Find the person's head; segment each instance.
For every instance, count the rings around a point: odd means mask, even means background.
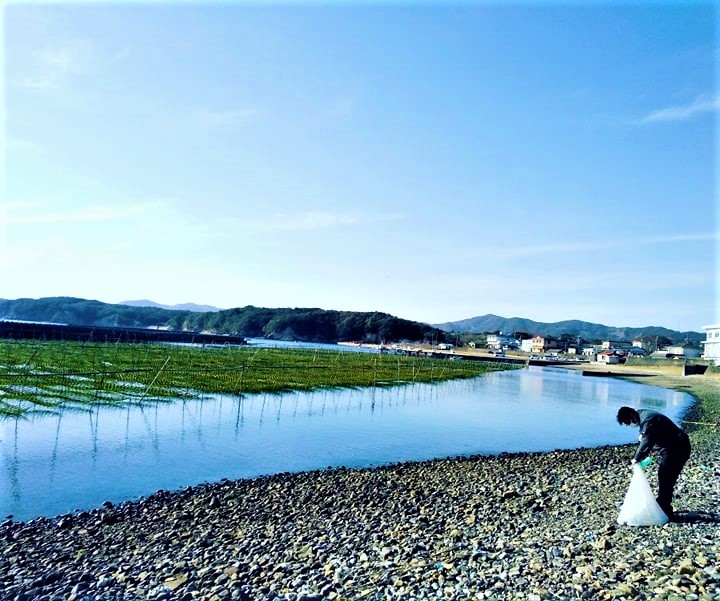
[[[640,424],[640,417],[638,411],[631,407],[623,406],[618,410],[617,417],[617,422],[622,425],[634,426]]]

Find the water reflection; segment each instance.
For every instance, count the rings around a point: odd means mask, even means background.
[[[208,396],[199,401],[182,401],[121,408],[101,407],[85,412],[66,410],[56,415],[37,415],[24,420],[0,421],[0,516],[13,513],[18,520],[99,506],[105,499],[115,502],[148,494],[160,488],[175,489],[200,482],[343,465],[354,467],[463,454],[533,451],[633,442],[638,433],[615,424],[616,410],[623,404],[658,408],[677,420],[692,399],[684,393],[614,379],[582,377],[579,373],[561,369],[531,368],[523,370],[495,373],[471,380],[388,388],[368,388],[353,390],[323,390],[311,393],[263,394],[244,397]]]

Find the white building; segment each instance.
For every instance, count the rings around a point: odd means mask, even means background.
[[[706,329],[706,340],[702,342],[704,346],[703,358],[709,361],[713,361],[715,365],[720,366],[720,324],[702,326],[704,331]]]
[[[518,343],[517,339],[515,337],[501,334],[500,335],[488,334],[487,337],[487,347],[495,349],[501,349],[506,346],[510,346],[517,347]]]
[[[537,353],[539,354],[544,353],[549,345],[550,340],[545,338],[541,336],[536,336],[531,339],[530,349],[532,353]]]
[[[620,364],[620,357],[613,352],[606,351],[598,354],[597,357],[597,361],[601,363],[612,364]]]
[[[604,350],[621,349],[625,349],[630,348],[633,344],[623,341],[603,341],[600,347]]]
[[[700,350],[690,345],[676,345],[667,347],[667,355],[669,356],[687,358],[695,358],[700,356]]]

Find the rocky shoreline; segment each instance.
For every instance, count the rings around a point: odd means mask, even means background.
[[[676,487],[676,508],[682,521],[658,527],[617,526],[616,517],[631,475],[632,446],[448,459],[400,464],[372,469],[337,469],[206,484],[175,492],[162,491],[143,499],[52,519],[42,518],[23,523],[7,521],[0,525],[0,600],[188,600],[455,599],[719,599],[720,593],[720,448],[714,435],[695,450]],[[649,470],[651,485],[656,485],[655,471]]]

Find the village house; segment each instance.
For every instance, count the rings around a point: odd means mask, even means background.
[[[505,347],[518,347],[518,341],[514,336],[489,334],[487,336],[487,347],[493,349],[499,350]]]
[[[625,349],[629,348],[635,345],[630,343],[622,341],[603,341],[600,347],[604,350],[619,349]]]
[[[608,364],[616,364],[620,363],[620,356],[612,351],[603,351],[597,355],[597,361],[601,363]]]
[[[693,345],[689,344],[683,345],[668,346],[666,355],[669,359],[671,357],[684,358],[696,358],[700,357],[700,350]]]
[[[703,358],[708,361],[712,361],[716,366],[720,366],[720,324],[702,326],[705,331],[706,329],[706,340],[701,343],[704,345]]]
[[[521,348],[524,352],[535,353],[544,353],[547,346],[551,340],[541,336],[536,336],[531,339],[526,339],[521,342]]]

